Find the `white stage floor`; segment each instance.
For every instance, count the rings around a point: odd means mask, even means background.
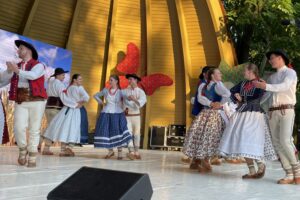
[[[39,156],[37,168],[32,169],[16,165],[17,152],[17,147],[0,147],[0,200],[39,200],[46,199],[47,194],[60,183],[76,171],[83,166],[144,173],[149,173],[154,192],[152,200],[223,200],[253,200],[260,199],[265,200],[300,199],[300,185],[277,185],[275,181],[284,175],[279,162],[268,162],[266,174],[264,178],[259,180],[242,180],[241,176],[247,172],[247,168],[245,164],[229,164],[225,163],[220,166],[214,166],[212,173],[203,175],[195,171],[188,170],[188,165],[182,164],[180,160],[182,155],[180,152],[152,151],[154,150],[141,151],[143,158],[141,161],[114,160],[108,160],[102,159],[106,152],[90,147],[75,148],[76,157],[70,158],[61,158],[57,155],[53,156]],[[56,148],[54,150],[57,154],[60,150]]]

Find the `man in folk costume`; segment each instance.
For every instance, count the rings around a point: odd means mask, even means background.
[[[138,87],[138,83],[142,79],[135,74],[127,74],[126,77],[128,80],[129,85],[127,88],[123,90],[123,94],[124,98],[123,100],[128,129],[133,135],[133,142],[129,142],[129,153],[128,155],[130,159],[141,159],[141,157],[138,151],[140,146],[140,138],[141,124],[140,109],[144,106],[147,101],[145,93],[142,89]]]
[[[72,108],[75,108],[81,104],[76,102],[69,98],[68,97],[66,93],[64,91],[66,88],[64,84],[63,85],[63,81],[65,78],[65,74],[69,71],[65,71],[61,68],[56,68],[54,73],[50,78],[48,84],[47,91],[48,99],[47,101],[45,113],[48,125],[49,125],[52,120],[59,112],[63,107],[65,105]],[[43,140],[45,141],[45,145],[42,154],[45,155],[53,155],[53,152],[50,151],[50,146],[52,145],[52,141],[48,139],[41,136],[40,145],[40,147]]]
[[[269,61],[273,68],[277,70],[277,72],[270,76],[267,82],[256,82],[255,85],[258,88],[264,89],[272,93],[270,100],[270,106],[269,110],[270,118],[270,124],[272,139],[273,144],[280,158],[281,163],[283,168],[286,173],[286,176],[278,181],[278,184],[300,184],[300,166],[298,158],[295,156],[295,152],[294,145],[292,139],[292,135],[294,123],[294,119],[295,115],[294,107],[296,103],[296,96],[297,76],[296,72],[292,69],[288,68],[289,61],[288,57],[284,51],[280,50],[274,50],[276,51],[271,51],[266,54]]]
[[[17,53],[22,60],[23,61],[17,64],[11,62],[7,62],[7,70],[3,72],[2,76],[5,76],[5,80],[6,84],[10,83],[9,100],[15,101],[14,118],[14,132],[16,141],[19,148],[19,155],[18,162],[20,165],[24,165],[28,162],[27,167],[36,167],[37,148],[39,143],[41,123],[44,112],[47,95],[44,85],[44,80],[45,68],[43,64],[39,63],[38,58],[38,54],[35,48],[31,44],[21,40],[16,40],[15,44],[18,48]],[[27,144],[26,130],[28,126],[29,139]]]

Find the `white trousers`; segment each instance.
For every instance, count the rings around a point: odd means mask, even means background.
[[[52,120],[60,111],[61,110],[55,109],[49,109],[49,108],[45,110],[45,114],[47,121],[48,126]]]
[[[37,147],[39,143],[40,136],[40,132],[41,124],[45,109],[46,101],[35,101],[33,102],[24,102],[20,104],[15,103],[14,120],[14,132],[16,141],[19,148],[27,148],[27,151],[32,152],[37,152]],[[27,145],[27,140],[26,133],[28,127],[29,136],[28,143]]]
[[[48,127],[50,123],[54,117],[58,114],[60,110],[56,109],[51,109],[47,108],[49,109],[46,108],[45,110],[45,114],[47,122]],[[45,138],[45,143],[50,146],[52,145],[52,141],[48,139],[43,137],[44,133],[45,132],[41,132],[40,144],[40,146]]]
[[[133,141],[132,143],[132,140],[129,144],[129,147],[134,147],[136,151],[140,146],[140,134],[141,124],[141,120],[140,116],[127,116],[126,119],[127,119],[127,123],[128,129],[132,135]]]
[[[298,160],[295,155],[295,145],[294,147],[292,136],[294,123],[295,113],[293,109],[286,109],[283,114],[280,110],[278,110],[270,112],[271,116],[269,123],[270,123],[271,134],[272,136],[272,141],[275,149],[280,158],[282,165],[285,170],[293,168],[292,167],[292,165],[294,165],[298,164]]]

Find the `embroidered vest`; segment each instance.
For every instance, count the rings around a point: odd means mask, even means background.
[[[207,87],[204,92],[205,97],[207,97],[210,101],[215,102],[220,102],[222,100],[222,96],[218,95],[215,90],[216,83],[214,83],[208,91]]]
[[[206,81],[204,80],[200,80],[200,81],[197,86],[196,94],[195,95],[195,99],[194,103],[192,107],[192,115],[197,116],[203,108],[203,104],[202,106],[198,101],[198,88],[201,83],[206,83]]]
[[[41,77],[35,80],[28,80],[29,84],[30,91],[32,96],[37,97],[41,97],[45,99],[47,99],[47,95],[46,90],[44,86],[44,82],[45,80],[44,76],[41,76]],[[17,91],[18,87],[19,77],[16,73],[14,73],[12,78],[11,79],[9,95],[9,100],[15,101],[17,96]],[[31,59],[32,60],[28,61],[25,67],[25,71],[30,71],[35,65],[39,63],[37,60]],[[18,67],[21,68],[21,63],[18,63]]]

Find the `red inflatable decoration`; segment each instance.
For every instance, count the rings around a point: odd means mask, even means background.
[[[134,44],[130,42],[127,46],[127,53],[125,57],[117,66],[117,71],[118,71],[124,74],[133,74],[137,73],[139,66],[139,51],[138,47]],[[148,95],[152,95],[155,91],[157,89],[162,86],[169,86],[173,84],[173,80],[168,76],[163,74],[157,73],[156,74],[152,74],[147,76],[141,77],[142,81],[138,83],[138,86],[144,90],[147,96]],[[121,75],[120,77],[119,75],[120,81],[120,85],[122,89],[128,87],[128,82],[125,76]],[[106,88],[109,88],[109,81],[107,81],[105,85]]]
[[[146,95],[150,95],[149,96],[153,94],[155,90],[162,86],[170,86],[173,84],[173,80],[168,76],[163,74],[156,73],[158,74],[152,74],[148,76],[142,77],[142,81],[139,84],[140,87],[145,90]]]
[[[140,65],[139,60],[139,48],[133,43],[129,43],[127,46],[127,52],[125,57],[117,66],[117,70],[120,72],[127,74],[132,74],[137,73],[139,65]]]

